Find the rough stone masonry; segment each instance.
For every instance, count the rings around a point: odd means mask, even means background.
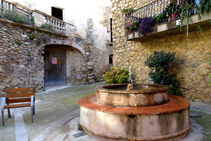
[[[120,10],[127,8],[132,8],[136,9],[145,5],[146,4],[152,2],[149,0],[112,0],[113,26],[114,53],[114,65],[115,67],[128,69],[129,65],[132,67],[132,72],[136,75],[135,80],[136,83],[148,83],[148,73],[149,67],[145,66],[144,62],[150,54],[151,55],[154,51],[175,52],[176,59],[171,66],[171,73],[177,74],[177,79],[180,83],[180,90],[185,97],[189,99],[198,99],[204,102],[211,102],[211,88],[208,84],[209,78],[208,76],[211,72],[210,66],[209,62],[204,62],[205,58],[210,58],[211,56],[206,54],[211,51],[211,42],[210,38],[211,34],[211,28],[206,29],[205,27],[200,35],[199,31],[189,33],[188,41],[188,45],[186,47],[186,35],[184,34],[170,36],[165,38],[151,40],[145,42],[125,41],[124,17]]]
[[[69,36],[62,34],[44,30],[46,29],[37,28],[30,26],[16,23],[2,19],[0,19],[0,84],[0,89],[2,93],[6,88],[23,87],[35,87],[38,91],[43,90],[44,84],[44,56],[43,56],[46,45],[65,45],[66,49],[67,63],[66,69],[67,73],[67,85],[83,84],[104,81],[102,77],[103,73],[108,70],[108,64],[104,60],[108,55],[107,51],[102,51],[92,46],[92,44],[88,43],[82,39],[84,41],[77,43],[75,40],[74,34],[69,34]],[[73,44],[76,44],[82,48],[85,52],[83,55],[77,48],[72,47]],[[77,79],[77,74],[80,73],[82,77],[81,79]],[[37,37],[35,38],[29,38],[33,35],[36,33]]]

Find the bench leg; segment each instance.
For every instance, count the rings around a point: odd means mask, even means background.
[[[5,126],[4,121],[4,110],[5,109],[1,110],[2,120],[2,125]]]
[[[33,124],[33,107],[31,107],[31,121]]]
[[[11,118],[10,109],[8,107],[8,118]]]
[[[35,115],[35,105],[33,105],[33,115]]]

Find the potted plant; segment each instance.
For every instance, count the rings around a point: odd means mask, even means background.
[[[162,23],[163,22],[168,21],[168,12],[165,11],[167,10],[161,10],[160,14],[157,14],[153,16],[153,22],[156,24]]]
[[[142,36],[140,35],[145,36],[149,33],[153,31],[153,27],[155,26],[155,22],[154,24],[153,19],[152,17],[147,17],[143,18],[143,20],[141,22],[140,26],[138,30],[138,35],[140,36]]]
[[[127,23],[125,29],[128,33],[131,33],[138,30],[140,22],[139,24],[139,21],[135,21],[131,23]]]
[[[168,16],[166,11],[164,10],[163,9],[162,16],[164,22],[169,20],[168,19],[167,16],[168,18]]]
[[[174,16],[176,15],[174,14],[176,10],[177,4],[172,2],[173,3],[168,4],[165,10],[167,15],[168,15],[169,19],[169,21],[171,21],[175,19]]]
[[[177,14],[177,18],[179,18],[181,14],[181,8],[178,8],[176,12]]]
[[[125,14],[126,16],[130,16],[131,12],[135,10],[132,8],[125,8],[123,9],[122,10],[122,14]]]

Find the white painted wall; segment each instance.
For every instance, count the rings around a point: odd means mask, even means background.
[[[96,47],[102,50],[108,50],[108,48],[106,45],[106,40],[110,41],[110,32],[107,33],[107,30],[111,31],[109,27],[105,27],[99,22],[102,21],[104,12],[103,8],[108,6],[111,7],[111,0],[49,0],[11,0],[11,2],[16,2],[28,7],[32,9],[36,9],[51,15],[51,6],[57,7],[59,8],[63,8],[63,17],[64,21],[74,24],[78,29],[79,34],[84,38],[86,38],[87,25],[87,21],[90,17],[93,20],[94,26],[93,30],[95,46]],[[108,18],[108,21],[110,17],[111,19],[111,13]]]

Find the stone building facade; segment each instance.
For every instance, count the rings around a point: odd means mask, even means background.
[[[209,62],[204,62],[205,58],[210,58],[211,56],[206,53],[211,51],[211,43],[210,39],[211,33],[211,28],[202,28],[202,32],[201,35],[197,29],[197,31],[189,32],[188,45],[186,45],[186,35],[183,33],[175,35],[173,34],[157,39],[152,39],[144,41],[144,37],[141,42],[133,41],[126,41],[125,34],[125,28],[124,30],[125,22],[124,16],[121,12],[122,9],[127,8],[132,8],[137,9],[152,1],[148,0],[113,0],[112,3],[113,34],[114,46],[114,66],[120,68],[128,69],[129,66],[131,66],[132,71],[135,75],[135,83],[148,83],[149,77],[148,75],[149,69],[144,63],[149,56],[155,51],[174,52],[176,53],[174,62],[171,65],[171,73],[177,74],[177,79],[180,83],[180,90],[185,97],[189,99],[198,99],[204,102],[211,102],[211,87],[208,83],[210,79],[208,76],[211,72],[210,66]]]
[[[86,17],[80,17],[74,22],[75,19],[71,20],[71,16],[67,14],[67,9],[63,14],[64,22],[67,22],[65,32],[52,31],[40,28],[41,24],[46,22],[46,17],[51,15],[49,10],[52,6],[49,2],[43,7],[49,7],[43,11],[36,11],[32,14],[35,18],[35,26],[16,23],[0,17],[0,73],[1,77],[0,84],[0,90],[3,91],[7,88],[22,87],[36,87],[37,90],[43,90],[45,86],[55,86],[57,83],[49,83],[49,85],[45,84],[46,75],[50,73],[60,74],[60,72],[55,72],[53,67],[50,72],[49,72],[44,69],[52,65],[51,58],[57,50],[63,50],[65,56],[65,60],[62,60],[62,64],[66,65],[60,69],[65,69],[64,74],[64,85],[70,85],[87,84],[104,81],[102,76],[109,68],[109,52],[110,32],[111,2],[104,0],[104,2],[99,4],[97,8],[101,9],[101,15],[97,17],[88,16]],[[13,4],[17,2],[29,8],[35,8],[39,9],[39,1],[20,1],[16,0]],[[68,6],[63,3],[57,1],[58,7]],[[50,50],[51,55],[47,60],[46,55]],[[30,35],[36,35],[35,39],[30,39]],[[76,22],[83,18],[86,20],[82,22]],[[103,7],[102,3],[107,3],[107,6]],[[52,49],[55,52],[51,52]],[[45,61],[49,62],[49,65]],[[80,24],[83,25],[81,28]]]

